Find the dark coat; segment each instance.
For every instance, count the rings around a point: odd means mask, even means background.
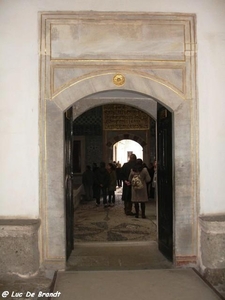
[[[83,185],[88,186],[92,186],[93,184],[94,179],[93,172],[91,170],[87,170],[83,173],[82,177],[82,181]]]
[[[121,169],[121,178],[123,181],[124,182],[125,180],[129,181],[129,175],[131,170],[134,166],[137,163],[134,161],[130,161],[126,163],[125,162]],[[129,186],[124,183],[123,186],[122,200],[125,201],[131,201],[131,186]]]
[[[150,183],[152,183],[154,175],[154,166],[153,166],[149,168],[148,167],[148,171],[151,178]]]
[[[102,187],[107,188],[109,185],[110,179],[108,171],[107,172],[106,168],[99,168],[95,171],[94,176],[94,183],[98,186],[102,185]]]
[[[113,171],[109,173],[110,180],[109,183],[108,190],[111,191],[115,191],[116,189],[117,181],[116,174],[116,173],[113,169]]]

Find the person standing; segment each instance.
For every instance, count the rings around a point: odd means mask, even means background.
[[[132,169],[131,170],[129,177],[129,181],[131,182],[132,192],[131,202],[134,203],[135,207],[135,217],[138,218],[139,216],[139,202],[141,206],[142,218],[146,218],[145,211],[145,203],[148,202],[147,184],[151,179],[148,171],[146,167],[145,168],[143,162],[141,159],[137,159],[136,163]],[[134,184],[134,179],[136,179],[136,184]],[[139,184],[137,184],[137,183],[139,179]]]
[[[147,167],[151,180],[147,185],[148,197],[149,198],[153,198],[154,200],[154,188],[152,184],[153,183],[154,173],[155,172],[154,168],[154,164],[150,162],[150,165],[148,169]]]
[[[136,155],[131,153],[129,161],[126,163],[124,163],[121,169],[121,177],[123,181],[122,199],[124,202],[124,210],[126,215],[133,215],[132,211],[131,192],[131,186],[129,180],[129,175],[131,170],[134,166],[136,162]]]
[[[117,186],[120,187],[122,186],[121,173],[121,165],[119,161],[118,161],[116,165],[116,170],[117,182]]]
[[[98,188],[94,179],[93,185],[93,198],[96,199],[97,192]],[[95,162],[92,164],[92,168],[93,176],[95,179],[95,173],[98,169],[98,167],[96,163]]]
[[[84,188],[86,199],[87,201],[91,201],[93,198],[93,173],[90,166],[86,166],[86,170],[82,175],[82,183]]]
[[[115,192],[117,183],[117,179],[116,175],[115,166],[113,163],[109,163],[107,166],[107,171],[108,169],[110,180],[109,178],[108,195],[108,201],[109,205],[114,205],[115,203]]]
[[[95,172],[94,180],[96,185],[96,206],[99,206],[100,204],[100,200],[101,194],[102,192],[103,200],[103,204],[106,208],[108,206],[107,203],[107,189],[109,185],[109,174],[105,166],[105,162],[101,162],[100,165],[99,170],[98,168]]]
[[[155,198],[155,192],[157,184],[157,163],[155,160],[154,165],[154,173],[152,181],[153,196],[154,200]]]

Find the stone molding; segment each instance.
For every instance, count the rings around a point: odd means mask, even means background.
[[[200,216],[199,219],[199,223],[202,231],[206,233],[213,234],[225,234],[225,215],[208,215],[206,216]]]

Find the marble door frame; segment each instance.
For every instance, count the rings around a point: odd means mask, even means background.
[[[96,93],[106,91],[120,90],[134,92],[148,96],[149,99],[133,100],[133,105],[150,115],[152,114],[151,102],[159,102],[171,111],[173,116],[173,172],[174,216],[174,265],[196,263],[198,252],[198,205],[199,201],[198,184],[198,113],[195,77],[196,58],[195,43],[195,15],[186,14],[142,14],[106,13],[106,23],[115,19],[119,16],[129,28],[131,19],[139,24],[143,20],[144,27],[147,20],[158,20],[154,24],[153,30],[160,33],[162,25],[165,30],[165,22],[172,22],[174,31],[180,39],[181,28],[185,28],[185,44],[183,48],[183,55],[184,59],[176,58],[177,53],[174,54],[173,60],[161,57],[157,63],[150,58],[145,64],[137,57],[132,58],[127,54],[128,63],[123,57],[119,65],[117,59],[95,60],[98,65],[93,66],[93,62],[90,58],[89,65],[90,69],[95,68],[85,75],[88,62],[82,59],[75,59],[64,57],[62,52],[58,57],[52,57],[61,49],[55,41],[63,34],[67,35],[74,34],[74,27],[70,27],[77,18],[86,19],[90,17],[97,22],[100,13],[80,13],[61,13],[40,13],[40,116],[39,136],[40,140],[40,211],[41,225],[39,235],[39,245],[41,257],[41,265],[48,269],[64,269],[66,265],[66,245],[64,191],[64,113],[69,107],[73,106],[81,113],[103,103],[102,99],[88,99],[87,97]],[[83,73],[79,78],[76,72],[78,66]],[[106,98],[104,104],[111,103]],[[141,67],[146,68],[145,72],[140,70]],[[127,99],[124,104],[130,104]],[[67,76],[67,82],[63,82]],[[105,16],[102,11],[101,16]]]

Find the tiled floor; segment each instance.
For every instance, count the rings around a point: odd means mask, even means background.
[[[158,250],[157,237],[156,214],[156,207],[155,202],[152,198],[146,205],[146,219],[138,218],[125,215],[124,210],[124,204],[121,198],[123,189],[119,188],[116,192],[116,199],[115,206],[105,208],[102,203],[97,208],[94,201],[88,202],[82,201],[75,212],[75,219],[74,242],[75,247],[68,261],[67,270],[114,270],[137,269],[148,269],[173,268],[172,263],[167,260]]]
[[[138,219],[133,216],[126,216],[124,213],[124,202],[121,200],[122,190],[121,188],[116,191],[116,201],[115,206],[104,208],[103,203],[97,208],[94,201],[88,202],[82,201],[75,212],[75,223],[74,238],[75,244],[81,242],[89,242],[134,241],[157,241],[156,212],[155,202],[152,198],[146,205],[146,214],[147,218],[143,220],[140,216]]]

